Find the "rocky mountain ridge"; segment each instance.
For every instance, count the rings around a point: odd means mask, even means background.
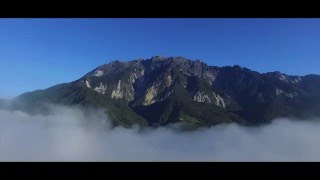
[[[19,96],[12,102],[10,107],[35,112],[40,111],[43,103],[79,104],[87,106],[94,106],[105,108],[107,113],[111,116],[116,125],[121,125],[129,127],[135,123],[152,126],[157,126],[177,122],[185,122],[194,127],[215,125],[221,123],[235,122],[246,125],[254,125],[266,123],[277,117],[293,117],[297,118],[316,117],[320,115],[320,75],[293,76],[277,72],[261,73],[235,65],[222,67],[210,66],[199,60],[192,60],[182,57],[169,57],[155,56],[149,59],[141,59],[130,61],[114,61],[100,66],[73,82],[59,85],[43,90],[26,93]]]

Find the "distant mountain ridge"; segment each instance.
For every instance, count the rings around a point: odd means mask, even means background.
[[[20,109],[32,113],[36,113],[45,111],[43,103],[54,103],[72,105],[79,104],[85,106],[91,106],[104,108],[115,124],[130,128],[134,124],[139,124],[145,126],[161,126],[176,122],[184,122],[193,127],[210,126],[222,123],[234,122],[245,125],[257,125],[267,123],[278,117],[311,118],[320,116],[320,75],[294,76],[278,72],[260,73],[237,65],[220,67],[207,65],[199,60],[192,60],[182,57],[169,57],[155,56],[148,59],[141,59],[130,61],[115,61],[99,66],[76,81],[57,85],[47,89],[22,94],[10,102],[0,101],[0,108]]]

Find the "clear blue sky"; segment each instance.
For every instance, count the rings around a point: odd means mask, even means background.
[[[320,75],[320,19],[0,19],[0,82],[0,97],[12,97],[27,91],[46,88],[56,84],[76,80],[94,68],[115,59],[128,60],[139,58],[149,58],[154,55],[173,56],[182,56],[192,59],[200,59],[211,65],[223,66],[237,64],[260,72],[279,71],[289,74],[303,75],[312,73]]]

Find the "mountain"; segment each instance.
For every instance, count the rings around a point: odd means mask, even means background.
[[[139,124],[143,126],[161,126],[176,122],[184,122],[192,127],[210,126],[222,123],[234,122],[245,125],[258,125],[271,122],[271,120],[278,117],[309,118],[320,116],[320,75],[293,76],[277,72],[261,73],[238,66],[228,66],[222,67],[210,66],[199,60],[192,60],[182,57],[167,57],[155,56],[149,59],[139,59],[126,62],[117,60],[98,67],[77,80],[72,82],[57,85],[44,90],[39,90],[22,94],[10,101],[0,100],[0,108],[18,109],[31,113],[41,113],[46,112],[46,103],[51,103],[69,105],[82,105],[86,107],[90,106],[103,108],[110,117],[115,125],[130,127],[135,124]]]

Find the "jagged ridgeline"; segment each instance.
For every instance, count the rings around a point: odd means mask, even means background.
[[[194,61],[181,57],[164,57],[156,56],[149,59],[140,59],[126,62],[122,61],[116,61],[100,66],[79,79],[70,83],[60,84],[47,89],[30,92],[21,95],[11,101],[0,100],[0,108],[20,109],[31,113],[38,113],[46,110],[43,104],[49,103],[69,105],[79,105],[103,108],[110,117],[115,125],[130,127],[134,124],[139,124],[143,126],[159,126],[177,122],[184,122],[193,127],[210,126],[222,123],[236,122],[245,125],[257,125],[269,122],[278,117],[286,117],[307,118],[320,116],[320,76],[316,75],[296,76],[291,76],[278,72],[260,73],[238,66],[229,66],[223,67],[209,66],[205,63],[198,60]]]

